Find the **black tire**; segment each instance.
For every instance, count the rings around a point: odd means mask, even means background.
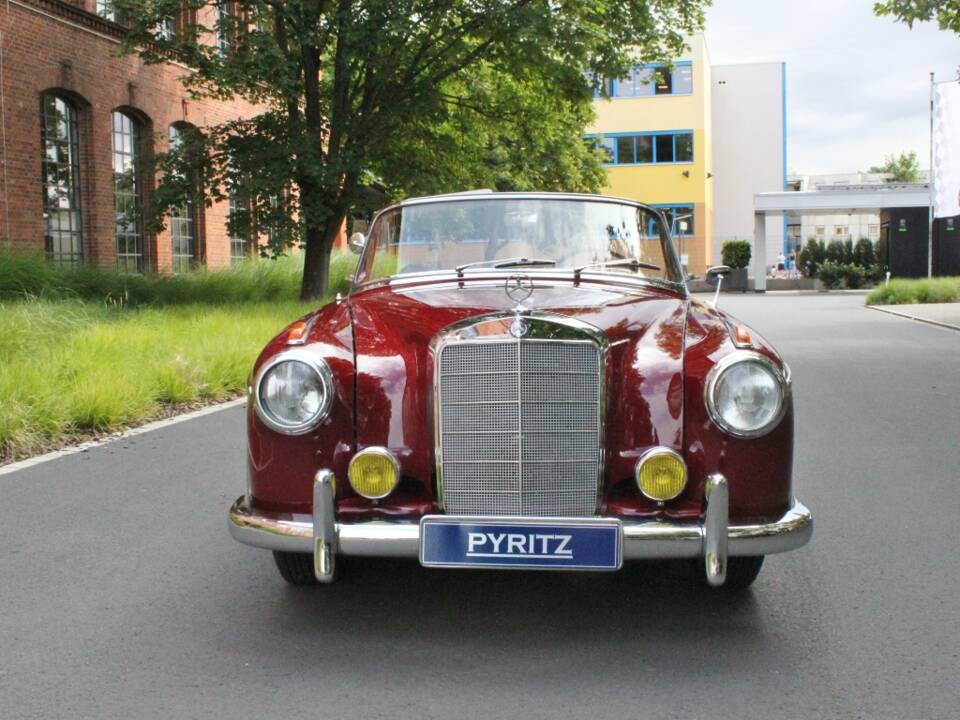
[[[723,588],[734,591],[748,588],[756,579],[762,567],[764,560],[764,556],[744,556],[728,558],[726,578]]]
[[[276,566],[284,580],[290,584],[299,587],[311,585],[316,583],[313,566],[313,556],[308,554],[274,551],[273,555]]]

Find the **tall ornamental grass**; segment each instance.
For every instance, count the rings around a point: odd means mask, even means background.
[[[78,301],[31,300],[0,304],[0,462],[31,454],[68,441],[140,423],[164,413],[164,405],[220,400],[243,392],[251,366],[265,342],[291,321],[310,311],[314,305],[290,301],[233,306],[193,304],[132,310]]]
[[[180,275],[125,274],[90,266],[63,268],[47,263],[41,254],[0,252],[0,463],[80,439],[138,424],[194,403],[211,402],[241,393],[255,358],[266,342],[286,325],[322,304],[298,302],[302,265],[300,257],[254,261],[223,270],[201,270]],[[350,254],[334,255],[331,270],[332,291],[347,291],[357,258]]]
[[[222,305],[283,300],[296,300],[299,296],[303,267],[301,255],[286,256],[275,260],[265,259],[245,262],[225,269],[207,270],[203,269],[176,275],[150,273],[126,274],[91,265],[59,266],[47,262],[42,254],[0,251],[0,300],[16,300],[30,298],[91,300],[129,306],[199,303]],[[356,256],[348,253],[339,253],[332,256],[330,292],[346,292],[356,265]]]
[[[918,304],[935,303],[951,303],[960,302],[960,277],[943,277],[928,279],[895,279],[890,281],[888,285],[881,285],[873,289],[867,296],[866,303],[870,305]]]

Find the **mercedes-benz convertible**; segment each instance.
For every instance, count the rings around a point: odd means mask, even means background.
[[[333,581],[344,557],[383,556],[416,558],[427,568],[612,571],[633,560],[687,559],[708,585],[745,587],[757,577],[765,556],[804,546],[812,535],[812,514],[794,497],[792,483],[793,427],[790,368],[758,333],[689,291],[662,212],[627,199],[574,194],[485,192],[416,198],[376,213],[366,237],[357,233],[350,242],[361,254],[351,291],[281,331],[255,362],[249,383],[247,489],[228,511],[231,534],[242,543],[271,550],[282,577],[295,585]]]

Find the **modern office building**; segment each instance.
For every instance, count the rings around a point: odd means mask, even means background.
[[[256,109],[243,101],[228,102],[192,97],[178,80],[185,70],[174,63],[146,65],[136,55],[116,55],[124,30],[107,3],[100,0],[10,0],[0,5],[0,246],[45,251],[53,262],[88,262],[130,270],[177,271],[198,266],[224,266],[254,254],[257,238],[230,237],[225,227],[232,203],[219,201],[208,208],[199,196],[176,210],[162,233],[150,233],[132,216],[149,198],[156,179],[138,161],[177,142],[184,130],[250,116]],[[163,30],[177,33],[181,19],[172,16]],[[218,3],[201,12],[225,12],[230,3]],[[216,38],[218,46],[228,47],[228,38]]]
[[[689,272],[700,275],[710,265],[719,261],[721,244],[728,239],[752,239],[754,235],[753,197],[758,192],[783,191],[786,180],[786,66],[780,62],[717,66],[712,67],[703,34],[689,38],[690,52],[668,66],[638,66],[627,78],[607,81],[595,100],[596,120],[588,134],[604,147],[608,161],[608,183],[604,192],[636,199],[664,209],[672,219],[675,238]],[[768,252],[775,258],[783,246],[784,226],[771,219],[767,234]]]

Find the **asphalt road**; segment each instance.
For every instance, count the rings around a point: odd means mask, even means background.
[[[242,409],[235,408],[0,477],[0,718],[206,718],[234,717],[425,718],[956,718],[960,713],[960,470],[960,334],[863,309],[861,296],[833,296],[726,297],[723,304],[769,337],[787,357],[794,371],[797,414],[796,491],[817,517],[813,544],[794,553],[770,558],[753,590],[736,597],[688,586],[673,571],[643,566],[608,575],[532,574],[422,570],[415,562],[356,562],[338,585],[300,590],[283,585],[267,552],[235,544],[226,531],[225,510],[244,487]]]

